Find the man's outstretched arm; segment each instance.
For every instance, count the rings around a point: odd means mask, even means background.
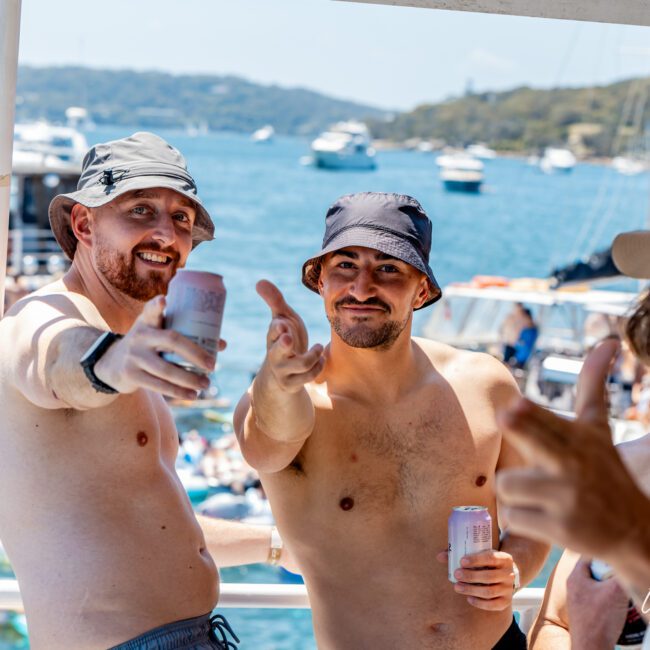
[[[322,346],[316,345],[308,349],[307,332],[303,322],[293,309],[287,304],[279,290],[269,282],[261,280],[256,288],[271,309],[272,319],[267,335],[267,354],[260,370],[247,394],[241,399],[235,412],[234,423],[242,452],[247,461],[260,472],[270,473],[282,470],[294,459],[313,430],[315,419],[315,412],[312,400],[305,387],[306,383],[313,380],[323,368]]]
[[[39,407],[48,409],[69,408],[82,410],[108,406],[118,395],[95,391],[79,362],[83,355],[106,330],[100,317],[87,318],[89,311],[96,311],[84,297],[73,294],[56,293],[46,296],[29,298],[4,318],[0,332],[4,362],[14,386],[30,401]],[[159,296],[146,304],[142,314],[123,338],[114,342],[96,364],[94,370],[96,377],[119,393],[131,393],[140,388],[189,399],[196,397],[196,391],[206,386],[208,380],[165,361],[159,354],[160,350],[174,351],[209,371],[213,362],[200,347],[173,331],[161,329],[164,298]]]

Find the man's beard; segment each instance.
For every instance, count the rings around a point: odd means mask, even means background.
[[[368,324],[369,318],[356,319],[357,323],[350,326],[344,325],[340,316],[327,314],[327,318],[336,334],[348,345],[355,348],[370,348],[389,349],[408,325],[410,316],[403,321],[389,320],[378,326],[373,327]],[[343,299],[335,304],[335,310],[346,304],[367,305],[376,305],[384,307],[387,313],[390,313],[390,306],[376,298],[371,298],[363,303],[349,297]]]
[[[100,272],[112,286],[131,298],[144,303],[158,295],[167,293],[168,283],[175,273],[179,257],[176,251],[166,251],[157,245],[150,244],[138,247],[127,254],[109,248],[98,242],[94,252],[95,263]],[[136,271],[136,252],[141,248],[148,251],[164,253],[172,257],[172,271],[171,276],[166,270],[158,271],[151,269],[144,278]]]

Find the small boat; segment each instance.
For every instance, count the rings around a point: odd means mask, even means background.
[[[256,130],[251,136],[252,141],[257,144],[265,143],[269,143],[274,139],[275,133],[275,128],[271,125],[266,125],[261,128]]]
[[[444,154],[436,158],[436,163],[440,169],[440,178],[446,190],[456,192],[475,193],[479,192],[484,180],[484,166],[482,162],[474,157],[464,152],[460,153]]]
[[[466,151],[469,155],[482,160],[491,160],[496,158],[497,156],[496,152],[488,147],[483,143],[476,143],[466,147]]]
[[[311,143],[312,157],[312,164],[318,168],[348,170],[372,170],[376,168],[375,151],[371,144],[370,134],[365,124],[354,121],[338,122]]]
[[[564,173],[570,172],[575,166],[577,161],[574,155],[570,150],[562,148],[556,148],[550,147],[545,150],[544,155],[541,159],[539,164],[542,171],[548,174],[557,172]]]
[[[618,156],[613,159],[611,165],[616,171],[623,175],[631,176],[640,174],[649,169],[650,169],[650,164],[639,159],[623,156]]]

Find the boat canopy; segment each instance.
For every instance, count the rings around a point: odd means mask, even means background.
[[[564,0],[497,0],[338,0],[350,2],[404,6],[450,10],[545,18],[650,26],[650,3],[646,0],[579,0],[568,2]]]
[[[579,282],[591,281],[603,279],[621,277],[620,273],[614,264],[611,253],[611,247],[594,253],[587,260],[579,260],[568,265],[553,270],[551,274],[555,281],[554,287],[558,287]]]

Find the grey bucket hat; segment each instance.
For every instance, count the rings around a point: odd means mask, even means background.
[[[329,209],[326,216],[326,228],[321,250],[305,262],[302,271],[302,283],[317,294],[321,258],[328,253],[350,246],[360,246],[374,249],[408,263],[426,275],[429,287],[429,295],[426,301],[419,309],[429,306],[442,297],[442,292],[429,265],[429,258],[432,235],[432,224],[419,202],[410,196],[391,193],[366,192],[342,196]]]
[[[58,195],[50,202],[49,215],[51,228],[64,253],[72,260],[76,250],[77,240],[72,230],[70,219],[72,207],[76,202],[90,208],[100,207],[129,191],[159,187],[173,190],[194,202],[197,212],[192,234],[193,248],[201,242],[213,239],[214,223],[198,197],[195,181],[189,173],[185,159],[180,152],[160,137],[148,132],[138,132],[126,138],[96,145],[91,148],[84,158],[76,192]]]

